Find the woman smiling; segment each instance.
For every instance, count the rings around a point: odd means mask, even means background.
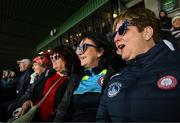
[[[84,68],[84,72],[81,77],[77,80],[76,80],[69,86],[61,104],[60,104],[58,109],[59,109],[55,118],[55,122],[62,121],[84,122],[92,122],[96,120],[96,113],[102,91],[106,84],[108,79],[110,76],[114,71],[110,66],[109,63],[110,57],[113,56],[113,48],[110,42],[107,41],[103,36],[103,35],[96,33],[92,34],[91,34],[84,36],[84,37],[81,41],[78,48],[77,48],[76,52],[80,60],[81,64]]]

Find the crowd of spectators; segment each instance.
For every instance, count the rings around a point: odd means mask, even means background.
[[[103,122],[142,121],[180,121],[179,115],[180,109],[179,103],[180,98],[179,94],[180,88],[180,55],[179,51],[180,41],[180,13],[175,14],[171,19],[163,9],[159,13],[159,20],[151,10],[143,8],[134,10],[129,9],[121,13],[115,20],[113,30],[113,41],[108,41],[103,34],[96,32],[83,35],[79,45],[75,50],[65,45],[56,46],[49,54],[36,55],[32,60],[26,58],[16,61],[19,68],[7,70],[0,70],[0,121],[4,122],[13,117],[20,117],[26,113],[31,107],[38,104],[38,111],[31,122],[94,122],[98,121]],[[44,96],[46,97],[42,103],[41,100]]]

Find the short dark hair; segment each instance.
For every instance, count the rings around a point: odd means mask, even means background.
[[[114,44],[112,42],[108,41],[105,35],[101,33],[96,32],[94,33],[88,33],[84,34],[82,39],[81,40],[81,41],[87,38],[94,42],[94,44],[95,44],[97,48],[96,49],[97,51],[101,49],[101,47],[104,51],[104,52],[100,59],[99,65],[105,65],[109,64],[109,60],[110,60],[113,55],[114,57],[114,55],[116,51]]]

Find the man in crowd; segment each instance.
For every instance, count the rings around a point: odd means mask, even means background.
[[[21,73],[21,74],[18,80],[14,83],[15,89],[15,94],[16,92],[15,98],[16,99],[14,99],[7,104],[9,104],[7,110],[7,118],[11,117],[12,112],[17,108],[19,107],[18,99],[23,95],[30,86],[30,82],[31,74],[33,73],[31,60],[29,59],[21,59],[23,60],[18,60],[17,63],[19,66],[19,70]]]

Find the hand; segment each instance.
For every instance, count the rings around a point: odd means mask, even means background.
[[[24,102],[21,108],[22,108],[17,114],[16,116],[18,117],[21,116],[26,112],[27,112],[28,109],[32,107],[33,107],[33,102],[30,100],[28,100]]]

